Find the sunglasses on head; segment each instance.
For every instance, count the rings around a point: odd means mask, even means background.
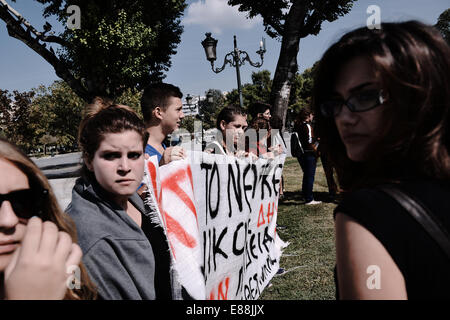
[[[31,189],[21,190],[13,191],[7,194],[0,194],[0,208],[4,201],[9,201],[11,205],[13,210],[17,217],[24,219],[29,219],[34,216],[43,217],[44,208],[44,204],[46,199],[48,195],[48,190],[44,189],[41,189],[38,191]]]
[[[320,105],[320,111],[324,117],[335,117],[341,112],[343,105],[346,105],[348,109],[352,112],[362,112],[370,110],[385,103],[386,100],[383,94],[383,90],[377,89],[370,89],[368,90],[364,90],[350,96],[347,100],[337,99],[333,99],[326,101]]]

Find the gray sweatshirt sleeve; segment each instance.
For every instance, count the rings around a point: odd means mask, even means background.
[[[136,254],[136,246],[147,247],[149,243],[145,241],[127,240],[113,240],[107,237],[100,240],[93,245],[83,257],[83,261],[88,271],[89,275],[97,287],[99,298],[107,300],[139,300],[143,299],[147,300],[151,300],[155,299],[154,281],[154,264],[153,256],[149,257],[144,257]],[[150,254],[152,252],[150,247]]]

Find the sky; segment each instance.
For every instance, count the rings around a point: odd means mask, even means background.
[[[227,0],[188,0],[182,21],[184,29],[177,52],[172,58],[172,65],[164,81],[179,86],[186,97],[187,93],[193,96],[204,95],[208,89],[218,89],[222,91],[230,91],[237,87],[236,69],[228,65],[222,72],[217,74],[212,71],[201,44],[206,32],[211,32],[213,37],[218,39],[216,67],[222,67],[225,55],[233,50],[233,36],[236,35],[238,48],[248,53],[253,62],[260,62],[257,52],[262,36],[266,39],[266,52],[263,66],[256,69],[247,63],[240,68],[242,84],[251,83],[251,73],[268,69],[274,75],[280,51],[281,42],[265,34],[261,18],[247,19],[246,13],[238,12],[237,7],[227,6]],[[333,22],[324,22],[320,33],[316,36],[309,36],[300,40],[300,48],[298,56],[299,73],[310,67],[321,57],[325,50],[347,32],[358,27],[365,26],[372,13],[367,13],[368,6],[377,5],[380,9],[381,22],[396,22],[414,19],[429,24],[435,24],[440,14],[450,6],[450,0],[359,0],[354,3],[352,10],[346,15]],[[48,86],[58,79],[53,69],[46,61],[20,41],[8,36],[5,23],[0,20],[0,89],[27,91],[42,84]],[[19,0],[15,3],[6,0],[38,30],[42,30],[45,21],[42,15],[43,6],[32,0]],[[57,31],[63,27],[54,19],[49,19],[51,23]]]

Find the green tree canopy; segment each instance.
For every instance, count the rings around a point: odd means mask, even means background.
[[[211,95],[212,99],[212,102],[205,100],[200,101],[200,115],[203,120],[203,129],[206,130],[216,127],[216,122],[217,116],[220,111],[224,106],[226,102],[226,100],[221,90],[215,89],[210,89],[205,92],[205,96]]]
[[[293,79],[286,121],[292,121],[301,108],[309,107],[311,102],[312,91],[314,83],[314,73],[319,62],[316,62],[312,67],[307,69],[301,74],[297,73]],[[272,81],[270,72],[266,69],[261,71],[252,73],[252,83],[247,83],[243,85],[243,94],[244,106],[248,107],[254,102],[259,101],[269,103]],[[233,89],[226,97],[226,104],[239,104],[239,98],[237,89]]]
[[[51,64],[59,77],[68,83],[75,93],[87,102],[97,95],[115,98],[120,96],[128,89],[141,89],[151,82],[161,80],[171,64],[171,56],[176,53],[176,48],[180,41],[180,37],[183,30],[180,20],[186,6],[185,0],[160,0],[156,1],[136,0],[34,0],[44,5],[43,16],[47,18],[53,16],[63,24],[64,30],[58,34],[51,34],[52,27],[47,21],[43,32],[39,32],[25,20],[18,19],[17,12],[9,5],[0,4],[0,18],[6,22],[9,34],[23,42]],[[71,5],[77,5],[81,11],[81,29],[69,29],[67,23],[69,16],[66,9]]]
[[[0,90],[0,127],[2,131],[2,135],[10,141],[21,147],[24,151],[28,151],[32,147],[34,132],[32,123],[31,106],[32,98],[34,97],[35,93],[31,91],[29,92],[20,92],[15,90],[12,94],[6,90]]]
[[[442,12],[438,19],[437,23],[435,26],[441,33],[443,37],[447,42],[449,45],[450,43],[450,8]]]
[[[256,72],[252,72],[252,83],[242,84],[242,92],[244,107],[248,109],[248,106],[254,102],[259,101],[263,102],[268,103],[270,102],[270,98],[272,83],[271,75],[270,71],[266,70]],[[228,104],[239,104],[239,94],[237,89],[233,89],[232,91],[227,94],[226,98]]]
[[[86,104],[64,81],[60,80],[47,87],[42,85],[35,89],[29,92],[21,92],[15,91],[12,93],[4,90],[0,90],[0,130],[3,136],[21,147],[24,151],[28,152],[40,145],[51,143],[71,148],[76,145],[79,125],[82,117],[82,112]],[[140,115],[140,101],[141,93],[131,89],[127,89],[123,94],[114,101],[114,103],[127,105],[131,107]]]
[[[77,143],[78,128],[81,121],[81,116],[85,103],[81,98],[77,96],[69,86],[63,81],[55,81],[50,87],[41,86],[35,90],[35,97],[32,102],[31,111],[31,124],[34,130],[34,135],[33,139],[36,143],[40,142],[40,138],[47,135],[55,137],[57,144],[71,146]]]

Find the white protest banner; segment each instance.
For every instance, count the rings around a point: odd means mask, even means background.
[[[193,190],[193,181],[191,169],[188,161],[182,161],[174,162],[161,168],[158,167],[156,156],[150,158],[146,163],[146,174],[144,178],[145,182],[152,192],[147,196],[155,198],[148,202],[156,202],[159,208],[158,213],[159,219],[164,227],[169,243],[172,259],[172,265],[176,269],[180,282],[194,299],[205,299],[205,281],[201,269],[202,248],[199,233],[196,208]]]
[[[271,161],[262,159],[252,162],[248,158],[242,159],[227,156],[202,154],[202,160],[200,164],[192,166],[193,177],[198,177],[198,185],[194,179],[194,188],[201,234],[203,242],[203,263],[206,282],[207,299],[243,299],[250,300],[257,299],[262,291],[279,268],[279,260],[281,256],[282,242],[276,234],[276,222],[280,182],[285,156],[280,156]]]
[[[146,168],[148,177],[157,181],[147,181],[153,190],[160,209],[160,217],[164,224],[169,241],[175,268],[182,284],[195,299],[218,299],[228,300],[241,299],[252,300],[258,298],[278,269],[282,249],[285,245],[276,233],[276,225],[280,180],[285,158],[285,154],[272,160],[261,159],[254,161],[226,156],[201,153],[184,160],[171,163],[158,169],[155,162],[148,161]]]

